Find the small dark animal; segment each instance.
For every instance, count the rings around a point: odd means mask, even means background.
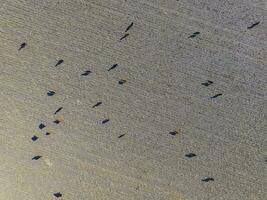
[[[194,32],[193,34],[189,36],[189,38],[193,38],[200,34],[200,32]]]
[[[133,22],[126,28],[125,32],[129,31],[132,27],[133,26]]]
[[[42,122],[39,126],[39,129],[42,129],[46,127],[46,124],[45,126]]]
[[[46,132],[45,135],[50,135],[50,133],[48,132]]]
[[[27,44],[25,43],[23,43],[19,46],[21,47],[17,50],[19,51],[27,46]]]
[[[102,103],[103,102],[98,102],[93,106],[91,107],[94,108],[101,105]]]
[[[222,94],[220,93],[215,95],[209,98],[213,99],[216,98],[220,96],[222,96]]]
[[[120,80],[117,82],[121,85],[125,83],[127,81],[125,80]]]
[[[189,158],[195,157],[197,155],[193,153],[189,153],[189,154],[184,155]]]
[[[31,141],[35,141],[39,138],[38,137],[34,135],[31,139],[33,140]]]
[[[56,114],[62,110],[64,108],[62,107],[61,107],[57,109],[54,114]]]
[[[126,33],[125,35],[120,38],[120,41],[124,39],[129,36],[129,33]]]
[[[59,120],[57,118],[54,122],[53,120],[53,123],[58,124],[62,121]]]
[[[57,66],[63,63],[65,61],[61,59],[56,63],[55,67],[56,66]]]
[[[127,134],[121,134],[123,135],[118,136],[118,138],[121,138]]]
[[[118,68],[118,64],[114,64],[113,66],[108,69],[108,71],[112,71],[111,70],[116,68],[117,66]]]
[[[200,180],[204,182],[214,181],[214,178],[209,177],[205,177]]]
[[[106,119],[102,121],[102,124],[104,124],[110,121],[109,119]]]
[[[47,94],[48,96],[52,96],[56,93],[53,91],[48,91]]]
[[[90,70],[86,70],[85,72],[80,75],[82,76],[86,76],[90,74],[92,72]]]
[[[174,136],[179,132],[175,131],[171,131],[173,132],[169,132],[169,134]]]
[[[31,159],[33,160],[37,160],[41,158],[43,156],[36,155],[38,156],[35,156]]]
[[[59,192],[57,192],[53,194],[56,198],[58,198],[64,196]]]
[[[257,22],[248,27],[247,28],[247,29],[251,29],[258,25],[259,23],[260,25],[260,21]]]
[[[207,86],[211,85],[212,83],[213,85],[213,82],[208,80],[204,83],[202,83],[202,85]]]

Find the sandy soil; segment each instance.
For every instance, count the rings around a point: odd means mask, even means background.
[[[266,24],[263,19],[266,14],[266,3],[262,0],[208,0],[204,1],[192,0],[51,0],[0,0],[0,153],[0,200],[48,200],[52,199],[79,200],[263,200],[266,195],[266,88],[267,63],[266,54]],[[54,95],[46,95],[50,91],[55,91]],[[44,123],[45,127],[40,129],[39,125]],[[61,107],[60,112],[54,112]]]

